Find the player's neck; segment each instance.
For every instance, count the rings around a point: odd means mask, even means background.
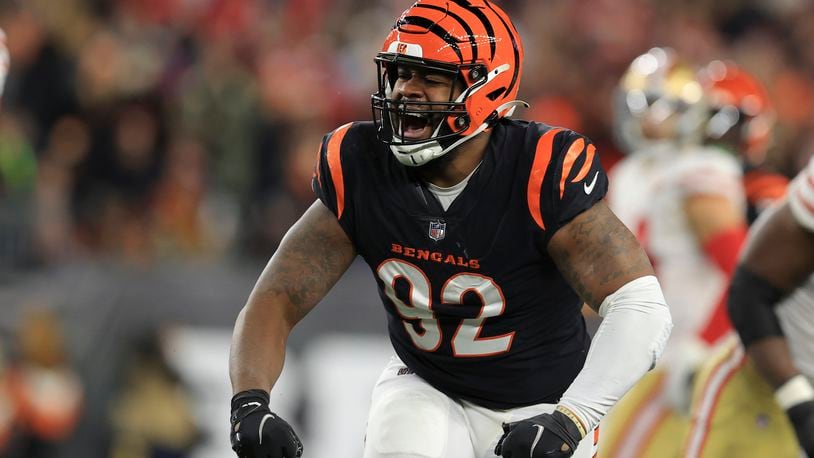
[[[454,150],[439,158],[419,168],[418,173],[422,180],[442,188],[452,187],[464,180],[476,169],[483,159],[487,148],[491,132],[487,131],[464,143]]]

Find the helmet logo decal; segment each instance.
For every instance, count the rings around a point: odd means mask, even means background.
[[[406,43],[398,41],[395,41],[390,44],[388,48],[388,52],[419,58],[423,58],[424,54],[423,49],[419,44]]]

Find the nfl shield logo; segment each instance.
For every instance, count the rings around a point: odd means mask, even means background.
[[[436,241],[440,241],[445,237],[445,233],[446,223],[441,221],[431,221],[429,224],[429,236],[432,240]]]

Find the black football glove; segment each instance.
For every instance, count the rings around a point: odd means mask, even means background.
[[[503,424],[504,433],[495,449],[495,454],[507,458],[566,458],[572,456],[582,436],[578,427],[570,418],[561,412],[555,411],[551,414],[546,413],[513,423]]]
[[[253,389],[237,393],[231,400],[231,429],[230,436],[232,447],[239,458],[297,458],[301,457],[303,449],[302,443],[290,425],[284,420],[270,411],[269,406],[269,394],[262,390]]]
[[[809,457],[814,457],[814,399],[794,405],[787,410],[787,414],[794,428],[798,440],[801,447]]]

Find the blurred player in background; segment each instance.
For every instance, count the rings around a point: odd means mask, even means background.
[[[750,236],[733,280],[729,298],[729,311],[742,343],[730,345],[703,369],[693,404],[694,416],[693,427],[686,444],[688,457],[720,457],[724,456],[797,458],[802,448],[808,456],[814,456],[814,391],[811,384],[814,376],[814,237],[814,158],[790,185],[787,200],[758,220]]]
[[[771,145],[772,135],[775,125],[776,116],[766,89],[759,80],[732,62],[716,60],[705,66],[700,73],[700,79],[706,95],[709,109],[709,114],[704,131],[704,140],[705,144],[719,147],[728,151],[740,158],[742,164],[744,189],[747,201],[747,219],[750,225],[755,220],[762,210],[784,197],[788,183],[788,178],[767,168],[766,163],[767,154]]]
[[[704,135],[709,109],[707,96],[695,68],[681,60],[672,49],[654,48],[634,60],[621,80],[616,102],[617,134],[630,153],[613,170],[609,199],[610,207],[630,229],[634,231],[650,257],[674,317],[675,328],[661,364],[622,399],[603,423],[603,437],[600,443],[600,455],[606,457],[669,457],[678,455],[688,426],[692,375],[709,350],[729,330],[722,303],[739,248],[745,236],[747,224],[741,165],[736,155],[719,147],[704,144]]]
[[[269,392],[282,370],[286,340],[292,328],[318,303],[359,254],[374,274],[388,317],[388,330],[396,353],[373,390],[363,457],[483,458],[488,457],[588,457],[594,454],[598,423],[606,412],[658,360],[671,328],[670,314],[644,251],[602,201],[608,184],[592,142],[575,132],[531,122],[508,120],[517,102],[523,53],[520,37],[505,12],[488,0],[421,0],[402,13],[376,58],[380,86],[372,98],[374,122],[352,122],[324,136],[313,184],[318,199],[292,227],[258,281],[235,326],[230,367],[233,388],[231,441],[239,457],[292,457],[301,455],[302,445],[290,425],[268,409]],[[605,318],[591,343],[580,311],[584,301]]]

